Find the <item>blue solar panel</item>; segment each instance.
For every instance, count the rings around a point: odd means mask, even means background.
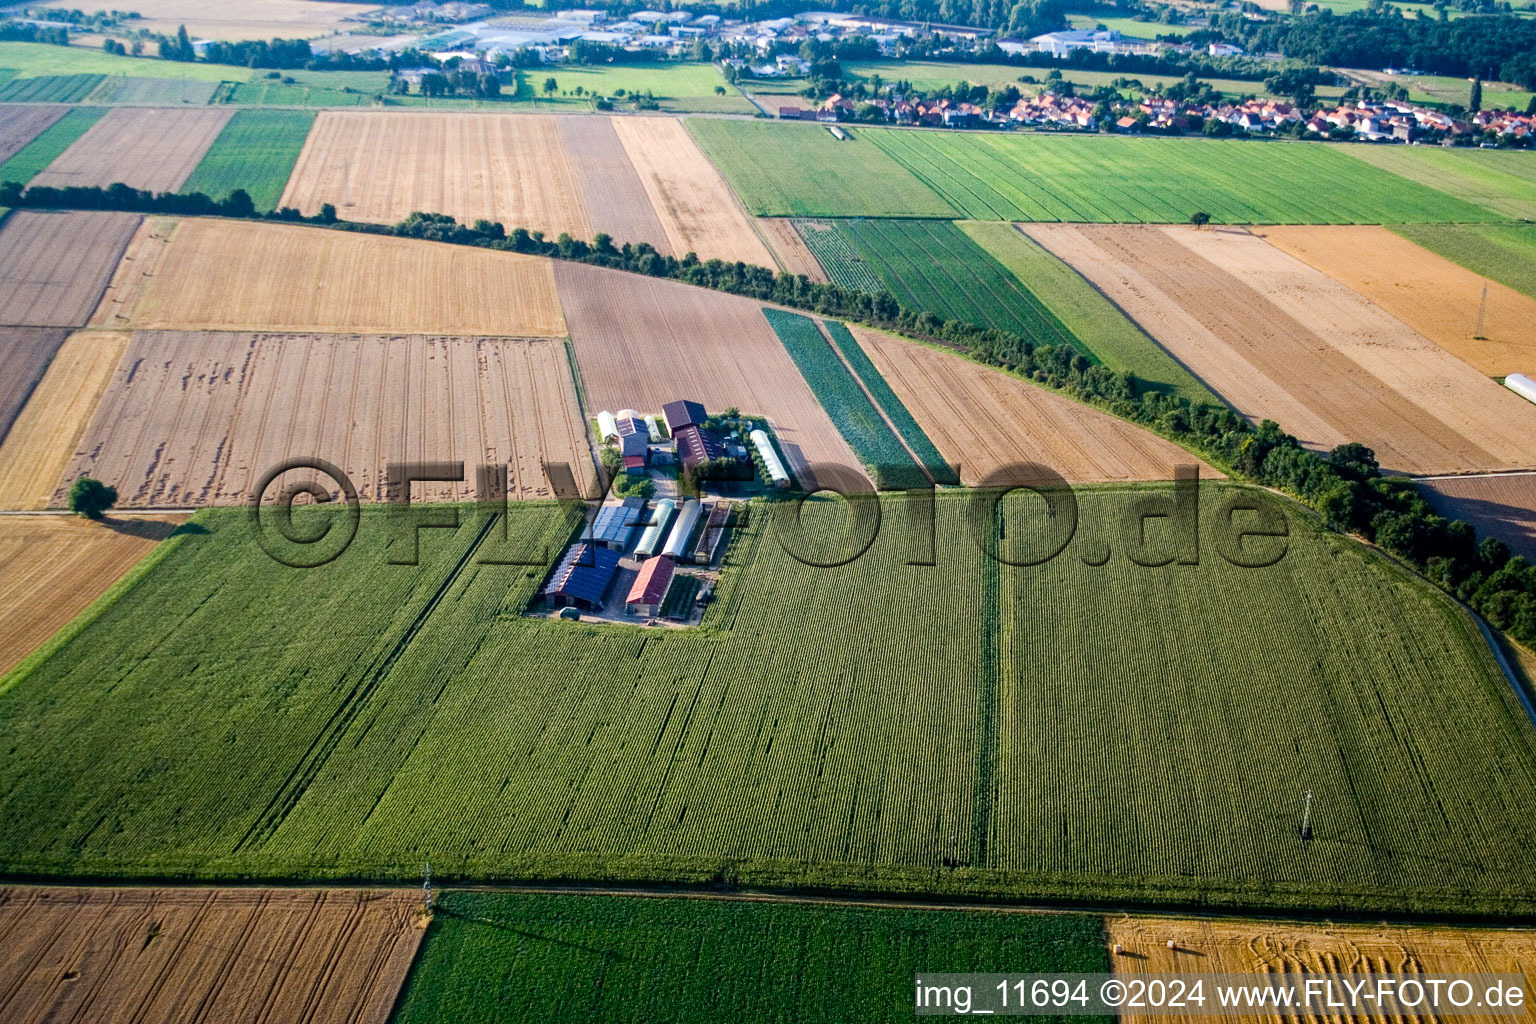
[[[574,546],[567,551],[552,577],[545,593],[562,595],[593,604],[599,604],[612,581],[620,560],[620,552],[600,547],[595,548],[583,543]]]

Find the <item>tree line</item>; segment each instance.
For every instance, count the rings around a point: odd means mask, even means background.
[[[617,244],[601,232],[590,243],[562,234],[552,241],[541,233],[481,219],[467,226],[446,215],[415,212],[393,226],[340,221],[329,204],[311,218],[289,207],[261,215],[242,189],[219,202],[200,194],[152,193],[118,184],[105,188],[29,188],[9,182],[0,186],[0,206],[98,209],[301,220],[345,230],[413,238],[563,259],[678,281],[844,320],[851,320],[936,343],[1104,409],[1179,442],[1236,477],[1284,491],[1316,511],[1331,528],[1360,536],[1398,557],[1523,643],[1536,644],[1536,569],[1494,537],[1479,540],[1472,525],[1438,515],[1410,480],[1382,475],[1372,450],[1354,442],[1318,454],[1268,419],[1255,426],[1225,406],[1195,403],[1125,372],[1098,365],[1069,345],[903,307],[889,292],[870,293],[745,263],[663,255],[647,243]]]

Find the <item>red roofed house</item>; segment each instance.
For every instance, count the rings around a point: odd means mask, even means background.
[[[626,598],[626,609],[629,614],[651,617],[659,614],[674,575],[674,560],[671,556],[663,555],[644,562]]]
[[[644,455],[629,455],[623,456],[622,463],[626,474],[631,475],[644,475],[646,472],[646,460]]]

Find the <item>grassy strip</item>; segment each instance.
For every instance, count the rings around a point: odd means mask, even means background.
[[[913,975],[923,970],[991,971],[1006,963],[1011,971],[1093,973],[1110,971],[1103,921],[1086,915],[1000,913],[995,911],[852,907],[657,896],[448,892],[439,901],[425,943],[403,994],[394,1024],[454,1021],[460,1024],[542,1022],[577,1014],[583,1021],[674,1022],[836,1020],[905,1023],[913,1017]],[[1108,1024],[1108,1019],[1084,1017],[1083,1024]]]
[[[275,209],[315,119],[313,112],[290,110],[238,110],[232,117],[182,188],[182,192],[200,192],[220,200],[236,188],[244,188],[250,195],[258,212]]]
[[[1484,276],[1536,299],[1536,224],[1501,224],[1496,225],[1395,225],[1390,229],[1412,242]]]
[[[765,307],[763,312],[809,386],[859,460],[870,470],[877,485],[883,488],[914,488],[927,486],[928,479],[883,419],[810,318]]]
[[[24,185],[42,171],[84,134],[87,130],[107,112],[107,107],[78,107],[72,109],[21,150],[0,166],[0,182],[17,182]]]
[[[1220,404],[1216,396],[1071,267],[1054,256],[1009,223],[987,222],[962,222],[957,226],[1043,301],[1081,347],[1089,351],[1106,367],[1132,373],[1151,389],[1174,394],[1195,403]]]
[[[869,358],[846,325],[838,321],[824,320],[823,325],[836,346],[886,417],[893,425],[910,450],[914,453],[935,483],[958,486],[959,481],[954,471]]]

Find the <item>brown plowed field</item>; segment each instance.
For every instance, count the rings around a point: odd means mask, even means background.
[[[416,898],[409,893],[324,890],[68,889],[14,888],[0,891],[0,931],[7,939],[0,965],[0,1019],[15,1024],[385,1024],[424,933],[415,923]]]
[[[71,515],[0,516],[0,677],[8,672],[94,601],[172,531],[186,516],[114,516],[99,524]],[[6,975],[12,936],[0,925],[0,1019],[15,1020],[5,1012]],[[0,892],[0,923],[5,920],[5,895]]]
[[[758,218],[756,223],[775,249],[785,270],[793,274],[803,274],[812,281],[826,283],[830,279],[799,233],[793,221],[787,218]]]
[[[0,443],[4,439],[14,421],[57,350],[67,336],[69,331],[60,328],[0,327]]]
[[[14,211],[0,227],[0,324],[12,325],[73,327],[84,325],[95,308],[140,220],[136,214],[96,212],[50,212]]]
[[[0,104],[0,163],[4,162],[27,145],[38,135],[62,117],[68,108],[62,105]]]
[[[218,108],[125,108],[111,110],[30,182],[33,187],[106,186],[120,181],[134,188],[158,191],[179,190],[228,121],[232,111]]]
[[[807,462],[824,461],[855,468],[859,465],[753,301],[687,285],[577,264],[556,262],[556,274],[591,411],[629,408],[659,412],[663,404],[683,397],[701,402],[712,412],[731,407],[770,418],[798,477]]]
[[[1204,973],[1253,974],[1257,982],[1265,975],[1287,973],[1393,974],[1422,973],[1432,977],[1479,973],[1536,974],[1536,933],[1530,930],[1292,924],[1281,922],[1213,919],[1111,918],[1106,922],[1110,944],[1120,943],[1124,955],[1111,956],[1114,972],[1123,976]],[[1319,1014],[1278,1016],[1121,1012],[1118,1019],[1126,1024],[1184,1022],[1311,1020],[1393,1020],[1396,1024],[1443,1019],[1462,1021],[1532,1021],[1529,1008],[1511,1017],[1468,1015],[1440,1018],[1431,1014],[1389,1018],[1376,1014],[1347,1017]],[[1207,1009],[1216,1002],[1214,995],[1207,989]]]
[[[393,223],[416,211],[449,214],[465,224],[481,218],[501,222],[509,231],[516,227],[543,231],[551,238],[564,231],[579,239],[591,239],[593,231],[555,118],[536,115],[325,111],[317,117],[280,202],[312,214],[325,202],[333,203],[344,219]]]
[[[1324,227],[1267,227],[1258,232],[1270,243],[1366,297],[1438,345],[1489,376],[1504,376],[1515,372],[1536,373],[1536,300],[1428,251],[1385,228],[1376,226],[1332,226]],[[1486,340],[1474,339],[1484,285],[1488,288],[1483,333]]]
[[[290,457],[320,457],[346,471],[364,500],[381,500],[387,462],[464,461],[465,482],[414,485],[415,499],[468,500],[475,496],[475,466],[510,463],[514,498],[552,497],[542,467],[544,461],[568,463],[587,487],[594,472],[563,341],[496,338],[243,334],[211,332],[140,332],[135,334],[63,479],[91,474],[118,489],[122,507],[195,507],[246,503],[263,474]],[[64,501],[63,481],[54,501]]]
[[[1450,519],[1460,519],[1474,526],[1480,536],[1492,536],[1504,541],[1513,551],[1536,564],[1536,473],[1515,473],[1432,478],[1418,481],[1427,499],[1439,514]]]
[[[717,259],[772,267],[775,263],[727,184],[676,117],[628,117],[613,119],[613,125],[640,178],[676,254],[696,253],[702,260]]]
[[[1043,464],[1073,483],[1173,479],[1175,465],[1201,463],[1202,477],[1213,478],[1222,475],[1188,452],[1136,426],[964,358],[862,327],[851,327],[862,347],[948,462],[960,464],[962,483],[974,486],[999,469],[1023,463]]]
[[[260,331],[559,337],[566,333],[548,259],[422,241],[286,225],[201,219],[178,222],[130,318],[135,328],[175,330],[256,330]]]
[[[0,509],[44,509],[60,485],[61,477],[129,341],[126,333],[78,332],[63,343],[0,445]]]
[[[620,245],[629,242],[648,242],[663,255],[675,255],[641,181],[609,118],[590,116],[566,116],[556,118],[561,138],[576,174],[579,191],[592,231],[607,233]]]
[[[1372,446],[1385,470],[1413,474],[1536,467],[1536,409],[1340,284],[1244,231],[1197,231],[1186,228],[1029,225],[1026,232],[1073,265],[1152,334],[1157,341],[1250,419],[1271,418],[1308,445],[1326,449],[1348,440]]]

